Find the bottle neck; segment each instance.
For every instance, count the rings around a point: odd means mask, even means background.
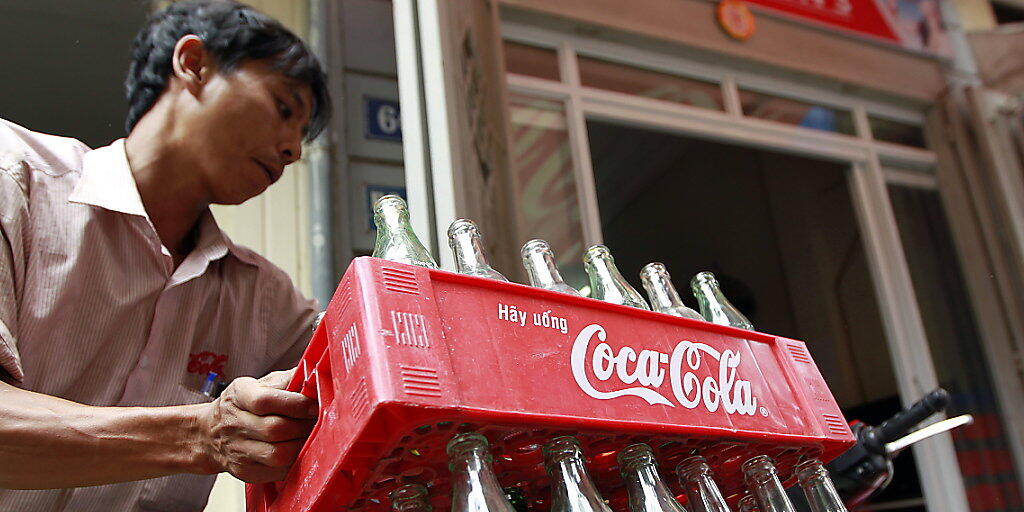
[[[656,274],[646,274],[644,281],[645,287],[648,291],[652,307],[655,311],[685,307],[678,293],[672,284],[664,275]]]
[[[457,271],[462,272],[468,270],[489,267],[484,255],[480,237],[470,232],[463,232],[455,235],[451,240],[451,245],[455,258],[457,267]]]
[[[744,464],[743,469],[745,479],[747,486],[757,499],[761,507],[762,512],[795,512],[793,505],[789,500],[778,478],[774,468],[766,457],[759,457]]]
[[[810,506],[813,512],[846,512],[846,508],[838,494],[825,468],[819,462],[803,467],[798,467],[798,479]]]
[[[731,512],[717,485],[713,480],[709,470],[694,470],[686,473],[683,479],[684,490],[688,499],[690,512]]]
[[[662,501],[665,496],[671,496],[667,488],[658,473],[656,465],[651,462],[638,462],[623,468],[622,474],[629,490],[630,496],[642,497],[646,501]]]
[[[528,254],[525,260],[526,264],[525,266],[532,286],[543,288],[547,288],[564,283],[551,254],[545,251],[536,251]]]

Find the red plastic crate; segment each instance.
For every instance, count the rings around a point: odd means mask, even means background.
[[[437,510],[449,508],[449,478],[444,444],[458,431],[479,431],[489,438],[500,484],[522,486],[533,504],[543,506],[550,494],[540,446],[556,435],[573,434],[580,439],[597,486],[615,510],[626,510],[626,493],[615,460],[618,450],[633,442],[646,442],[654,448],[667,484],[682,498],[673,469],[680,460],[696,452],[709,459],[722,492],[733,502],[742,490],[740,464],[755,454],[771,455],[784,481],[803,455],[829,460],[851,446],[855,439],[803,342],[512,284],[365,257],[356,259],[345,274],[289,388],[318,398],[321,404],[318,424],[284,483],[247,486],[248,512],[379,510],[388,508],[387,494],[408,481],[427,484]]]

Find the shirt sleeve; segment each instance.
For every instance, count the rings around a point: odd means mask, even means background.
[[[24,244],[24,231],[28,214],[27,190],[25,176],[13,169],[0,166],[0,377],[4,377],[3,373],[19,382],[24,378],[18,347],[18,318],[19,302],[24,284],[25,269]]]
[[[288,275],[283,271],[275,267],[268,272],[268,283],[263,287],[264,295],[264,317],[268,322],[268,360],[270,364],[268,371],[284,370],[294,367],[301,357],[312,336],[312,326],[318,310],[316,301],[305,297],[294,285]]]

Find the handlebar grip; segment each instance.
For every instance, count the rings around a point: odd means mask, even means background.
[[[944,388],[937,388],[909,407],[897,413],[877,427],[878,438],[883,443],[887,443],[904,436],[919,423],[935,413],[944,410],[950,402],[950,395]]]

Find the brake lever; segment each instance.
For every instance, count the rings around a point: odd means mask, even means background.
[[[974,420],[973,416],[969,414],[965,414],[937,422],[903,436],[884,445],[886,456],[890,458],[895,456],[904,449],[913,444],[942,433],[947,432],[956,428],[967,425],[972,424]]]

